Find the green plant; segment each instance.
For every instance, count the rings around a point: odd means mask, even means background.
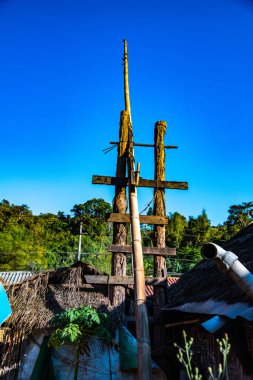
[[[223,360],[222,361],[222,365],[220,362],[218,369],[218,379],[216,380],[224,380],[229,377],[227,377],[227,360],[228,354],[230,350],[231,345],[229,343],[227,334],[225,334],[224,338],[220,339],[222,340],[217,339],[217,343],[219,344],[219,349],[222,355]],[[215,378],[213,374],[212,369],[211,367],[208,367],[208,370],[210,374],[210,380],[215,380]]]
[[[74,356],[74,380],[77,380],[79,359],[80,354],[90,355],[90,351],[88,343],[88,337],[93,336],[97,336],[104,340],[109,344],[117,345],[113,339],[110,329],[110,323],[108,315],[97,311],[91,307],[87,306],[83,306],[73,309],[69,309],[61,313],[55,315],[52,319],[50,324],[55,330],[51,335],[48,344],[52,347],[57,349],[62,345],[68,342],[77,344]]]
[[[181,347],[175,343],[174,342],[174,346],[178,348],[178,352],[177,357],[179,361],[185,368],[187,373],[188,379],[193,380],[201,380],[203,375],[199,374],[199,369],[196,367],[193,369],[191,361],[192,361],[193,352],[192,351],[193,338],[188,339],[187,341],[187,336],[185,331],[183,329],[184,348]]]
[[[185,331],[183,329],[184,348],[180,347],[177,343],[173,343],[175,347],[178,348],[178,352],[177,357],[179,361],[184,367],[186,369],[187,375],[189,380],[200,380],[204,377],[200,373],[197,367],[193,368],[192,363],[192,359],[193,353],[192,348],[193,342],[193,338],[188,339]],[[222,356],[222,364],[220,363],[218,367],[218,378],[215,378],[211,367],[208,367],[208,371],[210,375],[209,380],[225,380],[227,377],[227,360],[228,354],[230,350],[230,346],[227,334],[221,340],[217,339],[217,343],[219,344],[219,348]]]

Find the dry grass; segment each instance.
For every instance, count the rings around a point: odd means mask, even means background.
[[[94,286],[85,284],[83,274],[96,274],[95,269],[88,265],[84,264],[78,266],[41,273],[27,280],[21,284],[9,286],[7,291],[13,312],[12,316],[8,321],[7,325],[17,331],[21,331],[26,335],[30,335],[41,330],[48,328],[51,319],[53,315],[69,308],[75,308],[82,305],[95,307],[95,309],[112,311],[107,294],[107,287],[103,286]]]

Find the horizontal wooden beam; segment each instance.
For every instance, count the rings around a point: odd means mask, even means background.
[[[136,321],[135,315],[126,315],[124,319],[125,322],[135,323]],[[148,319],[149,323],[153,323],[154,321],[154,317],[152,316],[148,316]]]
[[[181,321],[173,323],[165,324],[164,327],[167,328],[172,328],[174,327],[186,325],[199,323],[200,321],[200,319],[192,319],[194,320]]]
[[[172,189],[187,190],[188,188],[188,183],[186,182],[171,181],[149,180],[141,178],[139,180],[138,187],[146,187],[157,188]],[[98,184],[124,186],[128,186],[129,182],[128,178],[124,178],[107,176],[103,176],[93,175],[92,180],[92,184]]]
[[[168,220],[166,217],[149,215],[141,215],[139,216],[140,220],[140,224],[162,225],[166,225],[168,224]],[[130,223],[130,215],[128,214],[115,213],[111,213],[106,215],[106,221],[109,222],[128,223]]]
[[[149,255],[168,256],[175,256],[176,254],[176,248],[171,248],[167,247],[163,248],[153,247],[142,247],[143,253],[144,254]],[[108,246],[108,251],[114,253],[127,253],[131,254],[132,252],[132,246],[130,245],[124,245],[126,246],[120,245],[112,244]]]
[[[98,284],[104,285],[102,284],[117,285],[134,285],[134,277],[132,276],[113,276],[107,275],[109,276],[101,275],[84,275],[84,278],[87,284],[94,284],[100,285]],[[145,282],[146,285],[161,286],[166,286],[167,284],[167,278],[165,277],[146,277]]]
[[[155,145],[153,144],[149,144],[137,143],[133,143],[134,146],[143,147],[155,147]],[[166,149],[178,149],[178,146],[170,145],[164,145],[163,147]],[[119,145],[119,142],[112,142],[111,140],[110,144],[115,145]]]

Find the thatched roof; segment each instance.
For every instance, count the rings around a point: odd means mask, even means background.
[[[91,275],[102,274],[89,265],[79,262],[70,267],[42,272],[26,279],[22,283],[10,285],[7,290],[13,313],[7,323],[12,329],[16,329],[25,333],[30,334],[49,327],[49,322],[55,313],[58,313],[66,309],[82,306],[91,306],[100,310],[110,310],[110,303],[107,294],[107,287],[103,286],[94,286],[85,284],[84,275],[87,274]]]
[[[191,303],[203,303],[211,300],[226,304],[230,304],[241,303],[253,306],[253,302],[245,294],[227,275],[221,272],[213,261],[204,259],[192,269],[183,275],[177,283],[168,288],[168,304],[165,309],[169,309],[176,306]],[[247,269],[253,273],[253,222],[252,222],[229,240],[220,245],[226,250],[231,251],[237,255],[240,261],[244,264]]]

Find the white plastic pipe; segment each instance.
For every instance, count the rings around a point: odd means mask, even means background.
[[[217,264],[218,268],[229,276],[253,301],[253,276],[251,272],[239,261],[237,256],[231,251],[226,251],[218,245],[213,243],[205,243],[202,249],[202,253],[205,258],[209,259],[213,259]]]

